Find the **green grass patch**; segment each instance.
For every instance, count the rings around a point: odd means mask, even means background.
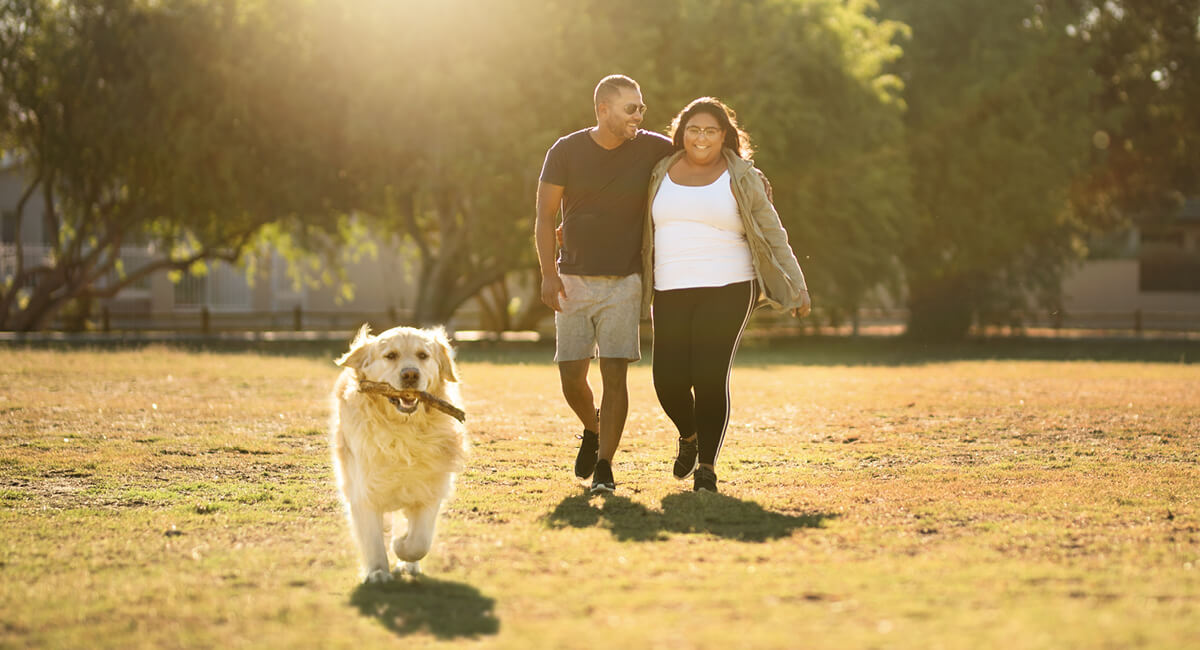
[[[788,345],[748,342],[733,373],[733,415],[718,467],[721,495],[695,494],[669,475],[676,434],[655,401],[647,361],[632,366],[629,423],[616,461],[617,494],[590,497],[571,476],[579,426],[563,402],[548,349],[464,347],[460,355],[473,456],[443,514],[426,575],[377,588],[359,585],[358,560],[332,480],[326,428],[336,349],[295,356],[165,348],[0,350],[0,572],[0,647],[137,647],[352,648],[435,644],[454,647],[932,648],[1184,648],[1200,637],[1200,372],[1193,349],[1148,344],[1141,362],[1130,344],[1102,354],[1094,347],[975,343],[923,349],[910,344],[812,339]]]

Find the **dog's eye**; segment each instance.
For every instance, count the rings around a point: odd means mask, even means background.
[[[427,352],[423,351],[419,351],[416,356],[421,360],[425,360],[429,358],[429,354]]]
[[[396,351],[392,351],[385,354],[384,357],[385,359],[393,361],[398,359],[399,355]]]

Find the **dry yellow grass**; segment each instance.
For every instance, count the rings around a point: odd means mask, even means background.
[[[630,423],[616,464],[617,494],[590,498],[571,477],[577,427],[562,402],[552,364],[468,350],[461,366],[474,451],[420,580],[376,589],[358,587],[354,552],[332,484],[326,443],[327,393],[336,373],[328,359],[186,352],[159,347],[115,352],[0,350],[0,647],[373,647],[405,643],[495,647],[1130,648],[1194,647],[1200,624],[1200,366],[1173,363],[1013,361],[948,361],[886,366],[805,365],[806,352],[749,350],[734,372],[734,418],[719,465],[722,495],[695,495],[669,475],[674,434],[654,398],[646,362],[633,368]]]

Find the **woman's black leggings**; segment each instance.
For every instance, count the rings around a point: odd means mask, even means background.
[[[655,292],[652,315],[654,336],[653,353],[653,382],[660,404],[683,438],[698,434],[699,463],[714,464],[722,445],[729,418],[729,380],[735,353],[756,301],[758,290],[753,280],[717,287],[700,287]]]

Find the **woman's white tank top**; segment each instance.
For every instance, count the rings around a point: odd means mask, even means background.
[[[654,288],[658,290],[721,286],[754,279],[755,272],[743,225],[730,184],[728,169],[711,184],[697,187],[677,185],[667,173],[650,207],[654,226]]]

